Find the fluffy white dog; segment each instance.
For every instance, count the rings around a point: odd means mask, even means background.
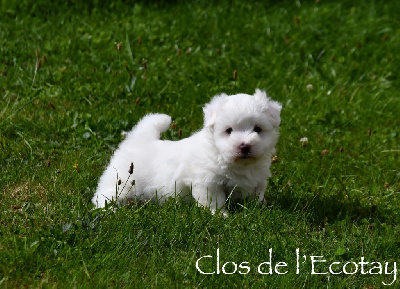
[[[224,205],[229,197],[234,200],[252,199],[257,198],[259,202],[263,201],[267,183],[267,178],[271,176],[270,171],[271,160],[279,134],[277,129],[280,123],[281,106],[278,102],[270,100],[264,91],[257,89],[254,95],[240,94],[230,96],[223,94],[214,97],[204,108],[204,127],[199,131],[188,138],[177,141],[160,140],[160,134],[168,129],[171,123],[171,117],[163,114],[150,114],[144,117],[127,135],[111,159],[110,163],[100,179],[92,202],[98,207],[104,207],[106,202],[114,200],[121,204],[131,200],[144,201],[153,199],[163,201],[170,197],[191,195],[201,206],[208,207],[213,214],[220,208],[225,215]]]

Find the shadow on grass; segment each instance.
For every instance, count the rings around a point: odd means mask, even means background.
[[[356,196],[350,197],[341,191],[339,191],[335,194],[327,194],[314,192],[310,192],[306,194],[298,194],[291,188],[282,189],[280,185],[271,180],[269,185],[271,194],[267,197],[267,202],[277,206],[284,210],[288,210],[305,212],[309,221],[317,225],[320,225],[326,222],[332,222],[345,219],[349,219],[354,222],[361,221],[365,219],[376,219],[382,222],[396,222],[400,220],[399,216],[393,212],[382,205],[362,203],[361,198]]]

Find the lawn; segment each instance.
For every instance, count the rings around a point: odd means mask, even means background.
[[[364,288],[397,287],[400,282],[400,32],[400,1],[173,1],[169,3],[162,1],[3,1],[0,5],[0,256],[0,286],[4,288],[108,288],[119,287],[142,288]],[[226,218],[215,216],[195,205],[172,200],[161,206],[157,204],[134,204],[113,210],[94,210],[91,201],[98,179],[122,137],[147,112],[161,112],[171,115],[175,126],[162,137],[174,140],[186,137],[202,127],[202,106],[215,94],[254,93],[255,88],[265,89],[271,97],[283,104],[280,138],[264,205],[260,206],[252,202],[241,205],[229,204],[230,216]]]

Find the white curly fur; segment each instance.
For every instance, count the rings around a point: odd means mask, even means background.
[[[279,134],[277,129],[280,123],[281,104],[269,99],[264,91],[257,89],[254,95],[240,94],[230,96],[223,94],[214,97],[204,108],[204,127],[190,137],[177,141],[160,140],[160,134],[166,131],[172,122],[170,116],[162,114],[150,114],[144,117],[127,135],[115,152],[107,168],[99,180],[98,186],[92,201],[98,207],[104,207],[106,201],[115,200],[121,205],[130,200],[153,200],[164,201],[167,197],[184,196],[192,196],[201,206],[208,207],[213,213],[220,208],[224,214],[224,205],[228,197],[238,201],[244,198],[258,198],[259,203],[263,200],[268,178],[270,174],[271,159]],[[133,173],[128,172],[132,162],[134,166]]]

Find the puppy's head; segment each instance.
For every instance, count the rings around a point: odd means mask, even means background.
[[[278,102],[270,100],[264,91],[257,89],[254,95],[240,94],[230,96],[223,94],[216,96],[203,108],[204,114],[204,125],[211,130],[216,147],[219,153],[226,162],[235,163],[247,163],[262,158],[266,155],[272,153],[278,138],[279,134],[276,130],[280,123],[280,114],[282,106]]]

